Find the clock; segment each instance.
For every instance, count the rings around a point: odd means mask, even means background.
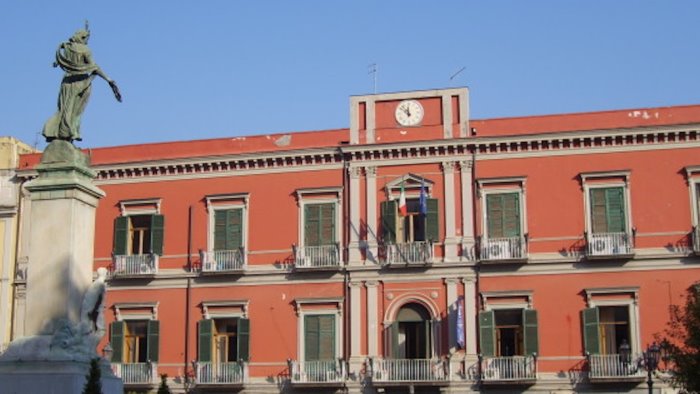
[[[414,126],[419,124],[422,120],[424,115],[424,111],[422,105],[418,101],[414,100],[404,100],[399,103],[396,109],[395,114],[396,121],[403,126]]]

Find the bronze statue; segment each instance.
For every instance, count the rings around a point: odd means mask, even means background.
[[[61,43],[56,52],[56,60],[53,64],[54,68],[60,66],[65,72],[61,85],[58,100],[58,110],[44,125],[43,134],[47,142],[57,139],[71,142],[75,140],[81,141],[80,128],[81,116],[85,108],[91,92],[91,84],[94,77],[98,76],[108,82],[117,100],[121,103],[121,95],[115,82],[108,77],[93,60],[90,50],[87,45],[90,34],[87,23],[85,29],[78,30],[67,42]]]

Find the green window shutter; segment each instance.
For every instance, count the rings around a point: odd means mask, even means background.
[[[319,204],[306,204],[304,207],[304,246],[317,246],[321,244],[320,231],[319,232],[321,217],[321,210]]]
[[[335,243],[335,203],[325,203],[327,204],[322,204],[320,210],[321,216],[319,232],[320,232],[319,236],[322,245],[329,245]]]
[[[598,308],[594,307],[592,308],[587,308],[582,311],[582,321],[583,327],[584,347],[586,352],[592,354],[600,354],[600,344],[599,337],[600,339],[599,326],[599,313]]]
[[[226,246],[227,250],[234,250],[240,248],[243,244],[243,213],[242,209],[232,209],[227,211],[227,224],[226,234],[227,232]]]
[[[323,315],[319,317],[319,360],[332,360],[336,358],[335,349],[335,316],[331,315]]]
[[[115,255],[127,255],[128,238],[129,222],[129,217],[125,216],[120,216],[115,219],[114,224],[114,248],[113,250]]]
[[[479,313],[480,347],[481,354],[484,356],[495,356],[495,318],[494,311],[484,311]]]
[[[426,239],[436,242],[439,242],[439,207],[438,200],[434,198],[427,198],[426,201],[427,208],[426,219]]]
[[[399,354],[399,346],[398,342],[399,332],[398,322],[393,322],[387,327],[386,332],[385,342],[386,342],[389,357],[394,359],[398,358]]]
[[[606,200],[605,193],[606,195],[605,189],[600,188],[590,189],[590,201],[592,233],[596,234],[599,233],[608,233]]]
[[[111,361],[117,363],[123,362],[123,357],[124,335],[126,323],[123,321],[116,321],[110,324],[110,346],[112,347],[113,351],[112,357]]]
[[[202,362],[212,362],[212,349],[213,337],[214,321],[211,319],[204,319],[199,321],[198,350],[198,360]]]
[[[605,188],[606,213],[608,232],[625,232],[625,212],[623,187]]]
[[[305,354],[305,361],[315,361],[320,359],[320,345],[320,325],[319,316],[314,315],[314,316],[304,316],[305,344],[304,348]]]
[[[503,225],[502,221],[503,217],[503,207],[502,196],[499,194],[488,194],[486,197],[486,206],[487,228],[487,234],[488,238],[500,238],[504,236],[503,231]]]
[[[227,241],[227,234],[226,230],[227,226],[227,210],[216,210],[214,216],[215,223],[214,224],[214,250],[225,250]]]
[[[164,231],[164,215],[152,215],[151,220],[151,252],[158,255],[163,255]]]
[[[537,311],[532,309],[523,309],[523,328],[524,336],[523,334],[524,347],[523,345],[525,355],[531,355],[539,352],[538,329],[538,320]]]
[[[147,323],[147,351],[148,359],[152,362],[159,362],[159,321],[155,320],[149,320]]]
[[[503,200],[503,232],[505,237],[519,237],[521,234],[520,227],[520,199],[519,193],[508,193],[502,195]]]
[[[382,232],[383,242],[392,244],[396,243],[396,228],[397,206],[397,201],[386,201],[381,203],[382,227]]]
[[[237,344],[238,348],[237,350],[239,359],[246,361],[250,361],[250,320],[243,318],[239,318],[237,328]]]

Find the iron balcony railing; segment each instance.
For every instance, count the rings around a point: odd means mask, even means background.
[[[201,267],[202,272],[217,272],[240,271],[245,270],[246,266],[245,251],[243,247],[230,250],[220,250],[206,251],[200,250]]]
[[[480,256],[482,261],[522,260],[527,258],[527,243],[525,237],[518,236],[516,237],[490,238],[483,238],[480,243]]]
[[[524,381],[535,380],[537,375],[537,358],[533,355],[528,356],[491,357],[482,357],[480,366],[481,372],[481,382],[493,382]]]
[[[158,272],[159,258],[158,254],[143,254],[139,255],[114,255],[113,260],[113,265],[111,274],[113,277],[120,276],[147,276],[156,274]]]
[[[291,383],[343,383],[347,378],[347,369],[345,360],[340,359],[338,360],[328,360],[304,361],[290,360],[289,364]]]
[[[586,235],[587,247],[586,251],[588,256],[615,256],[628,255],[632,254],[633,247],[632,238],[628,233],[622,232],[615,232],[613,233],[592,233]]]
[[[434,258],[434,245],[432,241],[417,241],[412,242],[393,244],[387,244],[383,245],[384,264],[395,264],[423,264],[432,263]]]
[[[623,356],[619,354],[588,354],[589,374],[589,379],[607,379],[643,377],[645,376],[645,371],[639,367],[640,354]]]
[[[333,268],[340,267],[341,263],[339,243],[335,243],[333,244],[314,246],[294,246],[295,252],[295,268]]]
[[[130,384],[134,385],[143,384],[155,384],[156,382],[153,378],[158,376],[156,363],[146,362],[148,363],[111,363],[112,370],[117,377],[121,378],[124,384]]]
[[[247,362],[224,362],[220,363],[206,362],[195,362],[195,378],[197,384],[219,384],[223,385],[228,384],[242,384],[248,382],[248,367]]]
[[[445,359],[392,359],[370,358],[368,371],[373,382],[444,382],[449,381],[452,375],[449,361]]]

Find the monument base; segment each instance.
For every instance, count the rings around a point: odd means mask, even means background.
[[[89,375],[90,363],[71,361],[29,361],[25,362],[0,362],[0,385],[3,394],[20,394],[31,393],[54,394],[70,394],[81,393],[87,381],[87,376]],[[101,364],[101,382],[103,394],[123,394],[123,382],[111,372],[108,366]]]

